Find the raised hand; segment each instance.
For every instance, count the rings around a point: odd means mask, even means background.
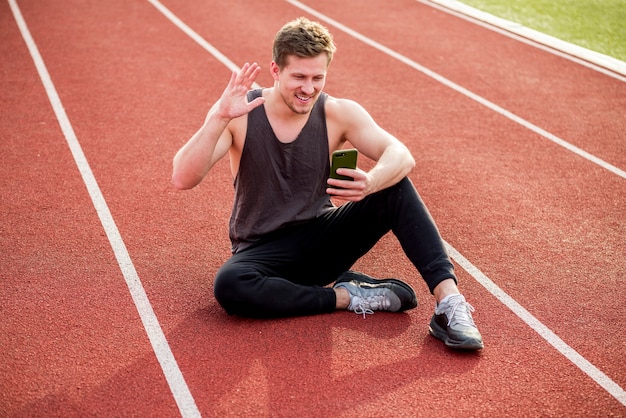
[[[230,80],[219,101],[218,106],[218,115],[225,119],[233,119],[244,115],[264,103],[265,99],[261,97],[257,98],[250,102],[247,101],[247,93],[251,88],[261,69],[257,63],[245,63],[241,69],[232,73]]]

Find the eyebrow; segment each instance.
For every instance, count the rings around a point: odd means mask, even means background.
[[[307,77],[309,76],[305,73],[301,72],[294,72],[289,74],[292,76],[300,76]],[[319,73],[317,74],[311,75],[310,77],[314,78],[318,78],[325,77],[325,73]]]

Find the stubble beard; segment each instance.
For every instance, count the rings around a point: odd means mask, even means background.
[[[295,97],[295,95],[286,97],[285,96],[284,94],[281,94],[281,98],[282,96],[284,102],[289,109],[296,114],[300,115],[304,115],[309,114],[316,100],[316,96],[313,96],[310,101],[311,102],[304,106],[306,106],[306,108],[302,109],[303,108],[298,108],[294,103],[289,101],[287,97]],[[293,98],[294,102],[298,100],[297,98]]]

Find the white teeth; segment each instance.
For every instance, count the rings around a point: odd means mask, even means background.
[[[297,98],[302,101],[306,101],[310,100],[310,97],[305,97],[297,95],[296,96]]]

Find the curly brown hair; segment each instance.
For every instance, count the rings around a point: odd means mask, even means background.
[[[326,27],[322,26],[320,23],[311,21],[304,17],[301,17],[285,24],[277,33],[274,40],[273,49],[273,61],[282,69],[287,63],[287,56],[294,55],[301,58],[315,57],[322,53],[326,52],[328,59],[328,65],[332,61],[333,55],[336,49],[332,36]]]

